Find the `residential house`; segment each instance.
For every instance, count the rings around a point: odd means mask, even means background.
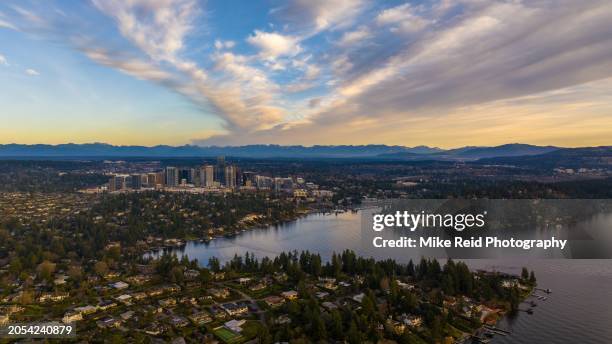
[[[282,292],[281,295],[282,296],[288,300],[294,300],[298,298],[298,292],[293,290],[289,290],[289,291]]]
[[[118,290],[122,290],[128,288],[129,286],[129,284],[125,282],[121,281],[120,281],[110,284],[110,286]]]
[[[204,311],[199,312],[195,313],[188,317],[195,325],[200,326],[204,324],[210,323],[213,320],[209,313]]]
[[[243,304],[230,303],[226,303],[221,305],[222,308],[226,311],[229,316],[237,316],[245,314],[249,311],[247,306]]]
[[[275,308],[280,306],[285,303],[285,299],[282,297],[274,295],[273,295],[265,298],[264,297],[264,302],[269,306],[273,308]]]

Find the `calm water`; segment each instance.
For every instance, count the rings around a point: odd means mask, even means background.
[[[533,260],[511,260],[471,260],[467,261],[471,267],[502,271],[519,274],[523,265],[535,270],[539,285],[543,288],[550,288],[553,292],[546,301],[535,300],[538,305],[533,314],[519,313],[516,317],[504,319],[498,326],[512,331],[511,335],[504,337],[497,335],[491,343],[612,343],[612,260],[569,260],[555,259]],[[290,223],[244,232],[232,238],[220,238],[208,243],[190,242],[182,248],[174,250],[179,255],[186,255],[191,259],[197,258],[204,265],[212,255],[223,261],[231,259],[236,253],[242,255],[248,252],[254,253],[258,256],[273,256],[283,251],[298,250],[318,251],[325,260],[334,252],[351,249],[362,255],[380,258],[389,258],[388,253],[382,250],[366,249],[361,242],[361,215],[357,213],[345,213],[336,215],[314,214]],[[399,255],[395,254],[391,257],[403,262],[421,257],[417,255]]]

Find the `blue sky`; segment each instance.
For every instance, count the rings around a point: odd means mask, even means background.
[[[378,143],[451,147],[465,145],[519,142],[573,146],[610,144],[612,133],[612,39],[612,8],[606,0],[569,1],[473,0],[391,1],[337,0],[233,1],[159,0],[8,1],[0,4],[0,143],[107,142],[117,144],[237,144],[260,143],[301,144],[357,144]]]

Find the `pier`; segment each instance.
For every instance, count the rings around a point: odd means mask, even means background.
[[[484,325],[484,328],[493,333],[496,334],[504,336],[511,334],[511,332],[507,330],[502,329],[494,326],[488,325]]]

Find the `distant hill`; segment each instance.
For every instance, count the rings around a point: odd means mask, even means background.
[[[492,147],[475,147],[471,146],[447,150],[442,150],[426,154],[415,155],[404,152],[389,153],[378,156],[383,159],[416,160],[449,160],[472,161],[485,158],[498,157],[526,156],[543,154],[560,149],[558,147],[548,146],[538,146],[523,144],[518,144],[508,144]]]
[[[88,144],[70,144],[50,145],[40,144],[32,145],[12,144],[0,145],[0,157],[111,157],[211,157],[221,155],[239,157],[262,158],[356,158],[374,157],[383,154],[402,152],[409,153],[433,153],[441,151],[440,149],[421,146],[412,148],[401,146],[373,145],[336,145],[324,146],[320,145],[310,146],[251,145],[243,146],[228,146],[224,147],[214,146],[203,147],[194,145],[174,146],[160,145],[151,147],[139,146],[117,146],[101,143],[92,143]]]
[[[558,147],[548,146],[539,146],[524,144],[512,143],[514,144],[508,144],[492,147],[482,147],[464,148],[449,150],[441,154],[446,154],[457,157],[473,160],[494,157],[501,157],[524,156],[537,155],[547,153],[558,150]]]
[[[474,161],[482,159],[534,156],[553,153],[562,149],[550,146],[538,146],[523,144],[508,144],[492,147],[475,147],[471,146],[447,150],[425,146],[408,147],[402,146],[374,145],[323,145],[307,146],[295,145],[291,146],[271,145],[219,146],[209,146],[205,147],[192,145],[176,146],[161,145],[149,147],[143,146],[118,146],[101,143],[90,143],[88,144],[67,144],[53,145],[37,144],[33,145],[11,144],[0,145],[0,158],[6,158],[127,158],[134,157],[152,158],[183,157],[213,157],[223,155],[232,157],[253,158],[359,158],[375,160],[400,160],[405,161],[428,160],[457,161]]]
[[[560,167],[569,168],[609,168],[612,164],[612,146],[602,146],[598,147],[572,148],[560,149],[540,155],[509,157],[496,157],[478,160],[478,163],[487,164],[512,165],[517,166],[537,168],[545,168],[547,169]]]

